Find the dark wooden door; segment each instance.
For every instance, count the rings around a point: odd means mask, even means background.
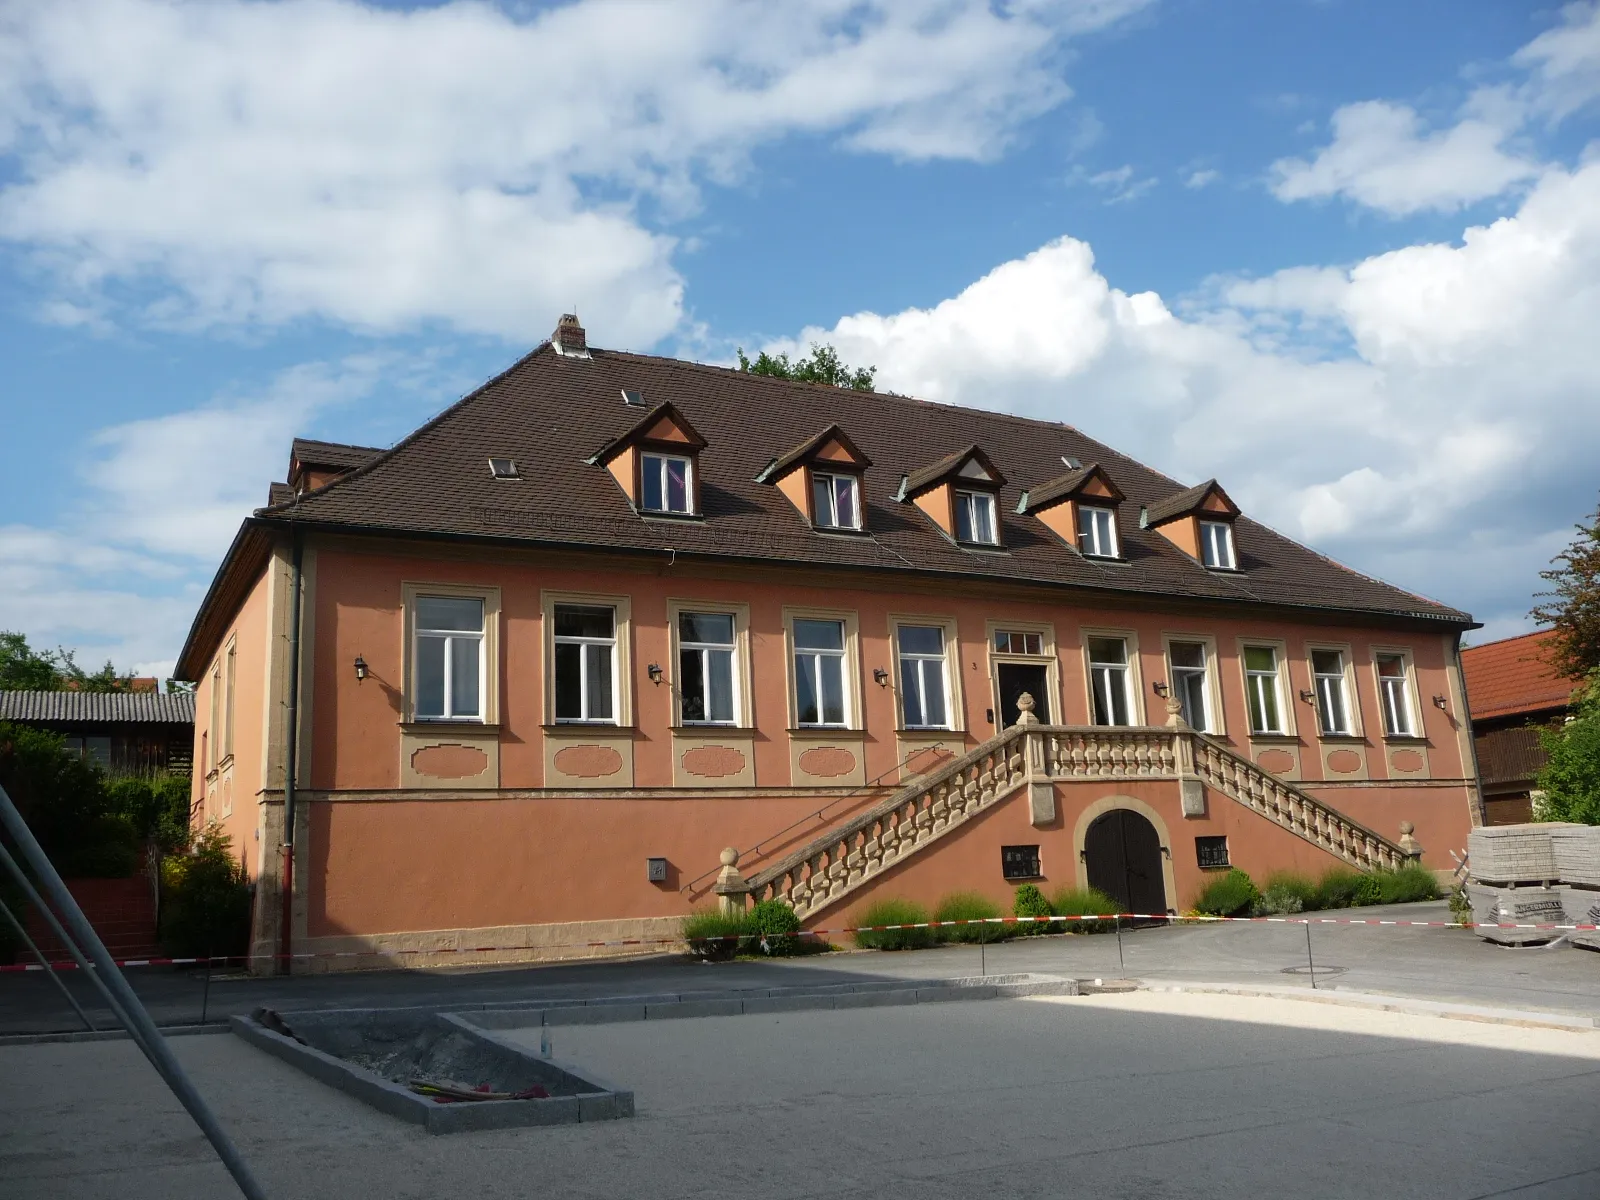
[[[1096,819],[1086,833],[1085,852],[1089,884],[1116,901],[1121,911],[1142,914],[1161,914],[1167,912],[1159,837],[1153,825],[1140,814],[1128,809],[1115,809]]]
[[[1000,663],[997,667],[1001,722],[1000,729],[1008,728],[1016,723],[1019,715],[1017,700],[1023,692],[1029,693],[1035,701],[1034,713],[1041,724],[1049,724],[1051,720],[1048,704],[1048,672],[1044,665]]]

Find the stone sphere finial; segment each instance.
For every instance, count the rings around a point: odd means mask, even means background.
[[[1028,726],[1039,722],[1039,718],[1035,712],[1036,702],[1031,693],[1023,692],[1017,698],[1018,717],[1015,723],[1018,726]]]
[[[1402,820],[1399,825],[1400,832],[1403,837],[1409,836],[1415,834],[1415,826],[1413,822]]]
[[[723,866],[730,867],[737,865],[740,855],[738,850],[731,846],[724,849],[720,855],[720,861]]]

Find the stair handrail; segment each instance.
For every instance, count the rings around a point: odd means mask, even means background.
[[[751,893],[758,895],[775,880],[806,862],[828,844],[837,842],[884,818],[901,806],[943,784],[977,760],[1022,737],[1028,732],[1051,727],[1013,725],[965,754],[952,759],[939,768],[910,782],[880,802],[840,825],[833,826],[800,848],[746,880]]]

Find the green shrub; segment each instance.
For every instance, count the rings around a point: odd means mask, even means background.
[[[1389,904],[1433,900],[1439,898],[1439,890],[1436,878],[1432,872],[1417,864],[1411,864],[1397,870],[1378,872],[1374,876],[1379,885],[1380,903]]]
[[[1261,899],[1261,894],[1249,875],[1240,868],[1232,868],[1225,874],[1212,879],[1201,891],[1194,905],[1195,910],[1201,914],[1215,916],[1236,916],[1249,915]]]
[[[949,895],[941,899],[933,914],[936,921],[991,921],[1002,916],[1001,908],[990,899],[978,893],[963,892]],[[936,940],[943,942],[971,944],[999,942],[1016,936],[1016,926],[1007,924],[986,923],[962,925],[935,930]]]
[[[756,904],[748,915],[748,923],[753,936],[748,948],[749,952],[770,956],[791,956],[799,952],[799,947],[803,939],[799,937],[800,921],[794,909],[783,900],[769,899]]]
[[[1464,885],[1458,883],[1453,889],[1449,897],[1449,909],[1456,924],[1467,925],[1472,923],[1472,909],[1471,902]]]
[[[1365,873],[1360,875],[1351,897],[1351,905],[1356,906],[1368,906],[1380,903],[1383,895],[1382,884],[1374,874]]]
[[[923,949],[935,944],[934,930],[928,928],[885,930],[874,930],[861,927],[887,925],[909,925],[925,923],[930,919],[925,908],[910,900],[899,898],[885,898],[874,902],[854,916],[851,923],[857,927],[853,937],[858,947],[883,950]]]
[[[1326,870],[1317,885],[1318,909],[1334,909],[1350,907],[1355,903],[1356,894],[1366,876],[1360,872],[1346,866],[1333,866]]]
[[[1259,909],[1263,914],[1293,914],[1317,909],[1319,905],[1318,885],[1305,875],[1291,871],[1280,871],[1269,876],[1263,889]]]
[[[1121,911],[1118,902],[1095,888],[1065,887],[1052,894],[1048,901],[1055,916],[1111,915]],[[1114,920],[1100,921],[1064,921],[1051,923],[1053,930],[1069,933],[1092,933],[1111,932],[1117,927]]]
[[[252,890],[242,864],[232,856],[229,837],[216,826],[209,826],[197,837],[190,853],[163,859],[160,942],[173,956],[239,956],[247,953],[250,929]]]
[[[1032,884],[1022,884],[1015,889],[1013,904],[1013,914],[1019,918],[1049,917],[1053,915],[1050,903],[1038,887]],[[1055,923],[1036,921],[1019,922],[1015,927],[1019,936],[1035,936],[1056,932]]]
[[[692,953],[709,961],[729,961],[749,945],[749,936],[753,930],[750,914],[725,914],[714,908],[692,913],[683,919],[680,930]]]
[[[130,824],[139,839],[153,838],[165,854],[181,853],[188,847],[190,834],[191,779],[185,775],[173,774],[160,772],[113,776],[106,781],[105,788],[111,809]]]

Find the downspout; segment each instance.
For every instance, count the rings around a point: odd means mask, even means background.
[[[297,715],[300,657],[303,549],[300,530],[295,529],[292,535],[291,578],[291,599],[286,717],[284,795],[281,938],[284,974],[292,973],[292,940],[294,880],[295,808],[298,721]]]
[[[1473,786],[1474,825],[1479,828],[1488,824],[1475,732],[1465,674],[1461,658],[1461,634],[1458,630],[1453,636],[1453,661],[1457,685],[1459,689],[1464,710],[1463,716],[1466,727],[1466,741],[1471,753],[1471,763],[1474,781]]]

